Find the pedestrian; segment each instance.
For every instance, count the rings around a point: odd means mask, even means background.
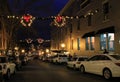
[[[108,53],[107,49],[104,49],[103,55],[104,54],[108,54],[109,52]]]

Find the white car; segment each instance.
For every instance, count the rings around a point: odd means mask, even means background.
[[[57,55],[52,59],[53,63],[59,64],[66,63],[67,63],[68,59],[67,55]]]
[[[103,54],[99,55],[96,55],[90,58],[86,61],[82,61],[80,65],[80,69],[79,67],[81,73],[85,73],[86,72],[95,74],[103,76],[105,79],[109,79],[113,77],[120,77],[120,55],[116,55],[112,54],[114,55],[110,54]]]
[[[80,61],[84,61],[88,59],[88,57],[84,56],[79,56],[72,59],[72,60],[67,62],[67,67],[69,68],[73,68],[75,70],[79,68],[79,66],[78,65],[82,62]]]
[[[10,76],[16,72],[16,65],[13,63],[8,61],[8,57],[4,56],[0,56],[0,63],[2,71],[3,76],[7,79],[10,79]]]

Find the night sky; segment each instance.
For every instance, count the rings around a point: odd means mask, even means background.
[[[56,16],[65,5],[69,0],[9,0],[10,5],[12,12],[16,15],[20,15],[29,14],[35,17],[39,17],[37,18],[41,17],[45,18],[51,16]],[[35,19],[33,22],[32,26],[30,27],[37,33],[35,33],[37,36],[37,38],[50,39],[50,22],[53,20],[45,20]],[[21,34],[25,33],[23,32],[25,31],[21,31]],[[29,36],[25,37],[25,38],[29,38],[27,37]],[[21,36],[23,35],[18,35]]]

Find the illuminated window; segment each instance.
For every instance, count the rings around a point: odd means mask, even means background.
[[[106,49],[106,45],[107,45],[106,41],[107,39],[107,35],[105,34],[101,34],[100,37],[100,49],[102,50]]]
[[[94,48],[95,44],[94,46],[95,41],[95,37],[87,37],[86,40],[86,50],[94,50]]]
[[[114,33],[110,33],[106,34],[101,34],[100,37],[100,49],[102,50],[106,49],[110,51],[113,50],[114,50]]]
[[[108,50],[114,50],[114,33],[109,33],[108,36]]]
[[[71,40],[71,48],[73,51],[73,40]]]
[[[80,50],[80,38],[77,38],[77,49]]]

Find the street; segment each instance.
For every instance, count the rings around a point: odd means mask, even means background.
[[[15,75],[11,77],[11,79],[4,81],[7,82],[114,82],[112,81],[117,82],[120,80],[120,78],[115,78],[111,80],[108,80],[110,81],[104,79],[103,77],[91,74],[82,74],[78,71],[75,71],[71,69],[69,69],[62,65],[56,65],[40,61],[41,60],[34,60],[30,61],[26,66],[25,65],[21,71],[17,71]]]

